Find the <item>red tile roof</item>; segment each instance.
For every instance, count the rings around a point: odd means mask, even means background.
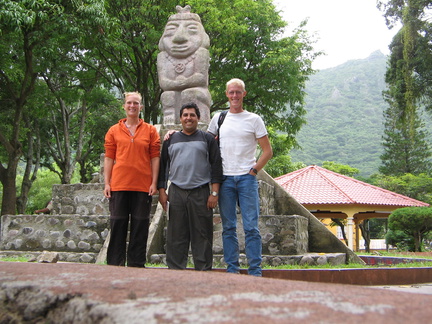
[[[410,206],[429,206],[428,204],[378,187],[369,184],[340,174],[336,173],[315,165],[312,165],[276,178],[275,181],[280,185],[301,204],[353,204],[380,205],[399,206],[403,207]]]

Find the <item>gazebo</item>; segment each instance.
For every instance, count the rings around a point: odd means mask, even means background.
[[[319,219],[330,218],[336,218],[347,219],[348,247],[353,250],[354,248],[353,236],[355,225],[356,241],[356,247],[358,250],[359,244],[358,226],[363,220],[373,218],[387,218],[391,213],[398,208],[415,206],[429,206],[429,204],[407,197],[331,171],[315,165],[312,165],[276,178],[275,181],[281,186],[301,204]]]

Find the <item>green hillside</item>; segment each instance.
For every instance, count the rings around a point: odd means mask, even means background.
[[[362,176],[368,176],[377,171],[381,162],[379,158],[382,151],[381,142],[383,131],[383,112],[386,106],[381,94],[385,87],[384,77],[387,57],[378,50],[365,59],[349,61],[339,66],[321,71],[311,77],[306,87],[307,97],[306,96],[307,125],[303,126],[297,138],[303,150],[293,150],[291,154],[293,162],[303,162],[308,165],[313,164],[321,165],[323,161],[332,161],[358,168]]]

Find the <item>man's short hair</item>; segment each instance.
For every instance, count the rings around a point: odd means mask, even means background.
[[[236,78],[234,78],[230,80],[226,83],[226,90],[228,90],[228,87],[232,84],[238,85],[242,87],[243,91],[247,90],[245,88],[245,84],[243,80]]]
[[[180,112],[180,117],[181,117],[184,110],[184,109],[188,109],[193,108],[195,109],[195,112],[199,120],[200,116],[200,111],[198,107],[195,103],[192,102],[190,103],[185,104],[181,107]]]

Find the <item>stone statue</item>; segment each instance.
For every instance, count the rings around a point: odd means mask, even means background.
[[[201,115],[200,122],[208,124],[210,121],[210,112],[211,96],[208,90],[209,49],[210,43],[209,37],[206,33],[198,15],[190,12],[191,7],[188,5],[183,8],[179,6],[176,7],[177,13],[169,17],[163,34],[159,42],[159,46],[160,52],[157,58],[158,74],[160,87],[164,91],[161,96],[161,101],[164,115],[163,124],[167,125],[180,124],[179,115],[179,111],[182,105],[190,102],[194,102],[198,105]]]

